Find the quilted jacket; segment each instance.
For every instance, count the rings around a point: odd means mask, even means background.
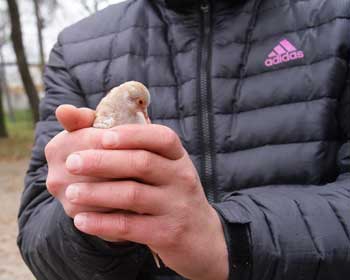
[[[46,95],[41,105],[41,119],[37,126],[32,158],[26,178],[19,216],[19,231],[18,242],[23,258],[38,279],[58,280],[63,279],[156,279],[160,280],[183,279],[168,268],[157,269],[147,248],[141,244],[114,245],[79,232],[65,214],[59,202],[48,193],[45,184],[48,169],[43,149],[50,139],[62,130],[54,115],[57,106],[64,103],[93,108],[110,89],[128,80],[138,80],[149,87],[152,97],[150,116],[153,122],[170,127],[176,131],[198,170],[208,200],[218,212],[222,220],[229,252],[230,279],[275,280],[345,280],[350,278],[350,88],[349,80],[350,28],[350,0],[220,0],[214,1],[178,0],[129,0],[112,6],[65,29],[59,36],[58,41],[52,51],[45,75]]]

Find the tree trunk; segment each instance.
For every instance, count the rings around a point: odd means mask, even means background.
[[[38,37],[39,52],[40,62],[40,69],[43,77],[44,71],[45,61],[44,42],[43,35],[44,21],[42,15],[41,17],[41,12],[39,2],[39,0],[33,0],[36,19],[36,25]]]
[[[30,73],[26,57],[22,38],[22,34],[20,21],[20,17],[16,0],[7,0],[8,5],[8,9],[11,22],[11,37],[13,45],[17,60],[19,70],[26,93],[28,97],[32,112],[34,122],[37,122],[39,119],[39,97],[32,78]]]
[[[1,88],[2,81],[2,77],[0,74],[0,138],[4,138],[8,137],[8,134],[6,129],[5,120],[5,116],[3,107],[2,98],[2,86]]]
[[[15,116],[12,102],[10,94],[6,77],[5,61],[3,55],[2,50],[2,46],[0,46],[0,77],[2,77],[2,80],[0,80],[0,86],[2,89],[3,94],[6,98],[6,103],[7,103],[9,119],[12,121],[15,121]]]

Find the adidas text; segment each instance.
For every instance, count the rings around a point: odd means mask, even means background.
[[[278,55],[272,58],[269,58],[265,60],[265,65],[268,67],[272,67],[270,66],[276,65],[293,60],[301,59],[304,58],[304,52],[302,51],[293,51],[295,52],[286,53],[282,55]]]

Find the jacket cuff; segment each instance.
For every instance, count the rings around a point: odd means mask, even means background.
[[[227,212],[220,203],[211,206],[217,211],[223,227],[226,242],[228,251],[229,273],[229,280],[241,280],[250,279],[250,276],[252,264],[252,260],[250,238],[249,227],[249,223],[235,223],[230,221],[231,219],[227,219]]]

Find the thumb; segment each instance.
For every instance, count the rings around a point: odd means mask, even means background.
[[[90,127],[92,126],[95,119],[95,111],[88,108],[76,108],[75,106],[71,105],[60,105],[56,110],[56,117],[65,130],[69,131],[70,132],[84,128]]]

